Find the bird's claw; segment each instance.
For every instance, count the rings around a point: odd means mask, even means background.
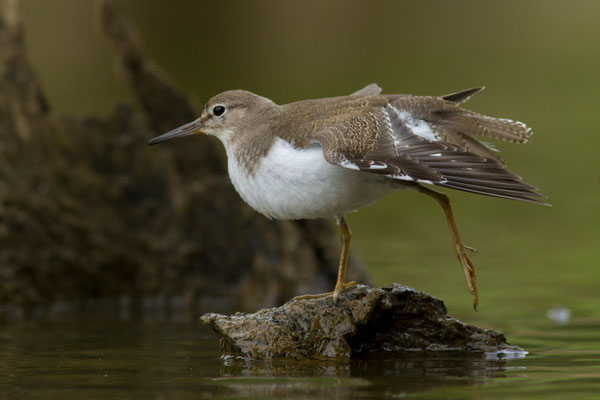
[[[337,300],[340,294],[353,287],[357,285],[356,281],[352,281],[350,282],[343,283],[340,285],[341,284],[336,284],[336,286],[333,292],[333,298],[334,302],[337,302]]]

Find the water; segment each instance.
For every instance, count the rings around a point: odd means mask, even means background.
[[[12,323],[0,332],[0,392],[7,398],[42,398],[46,399],[93,398],[191,399],[202,398],[436,398],[504,398],[515,395],[532,399],[597,398],[600,391],[600,352],[597,333],[600,329],[600,321],[582,321],[547,329],[532,329],[526,333],[510,337],[510,341],[528,350],[530,354],[521,359],[503,360],[478,356],[413,354],[408,356],[347,362],[254,362],[220,358],[217,339],[212,332],[197,323],[121,320],[111,317],[89,317],[77,319]]]

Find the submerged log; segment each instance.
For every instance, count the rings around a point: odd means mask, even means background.
[[[273,359],[282,357],[296,359],[345,359],[373,353],[395,354],[414,351],[477,353],[513,357],[526,354],[523,350],[508,343],[501,333],[465,324],[449,315],[442,301],[425,293],[397,284],[387,287],[375,289],[361,284],[341,295],[336,303],[331,296],[316,299],[292,300],[280,307],[262,310],[252,314],[238,313],[233,315],[205,314],[200,320],[218,334],[222,355],[253,359]]]

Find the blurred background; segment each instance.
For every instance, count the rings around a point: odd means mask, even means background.
[[[196,398],[199,394],[249,398],[305,394],[341,398],[347,393],[366,395],[365,386],[376,399],[426,391],[427,398],[503,398],[527,390],[528,398],[596,398],[598,393],[600,316],[600,170],[598,166],[600,83],[600,1],[517,0],[493,1],[196,1],[122,0],[114,2],[133,20],[146,53],[166,72],[175,86],[194,97],[198,107],[212,96],[227,89],[245,89],[283,103],[304,99],[348,94],[370,83],[378,83],[386,93],[441,95],[480,85],[487,87],[464,106],[483,114],[523,121],[535,131],[530,144],[496,143],[510,169],[548,195],[549,207],[448,191],[463,240],[481,253],[473,255],[480,291],[480,311],[474,313],[461,269],[455,255],[442,210],[433,200],[415,193],[398,192],[348,217],[353,233],[353,253],[363,262],[375,286],[399,282],[443,299],[452,315],[464,321],[504,332],[509,341],[531,352],[524,360],[424,357],[386,363],[312,364],[286,366],[218,361],[218,344],[212,333],[188,320],[138,320],[125,315],[80,314],[68,319],[16,322],[1,329],[0,387],[6,384],[7,393],[36,393],[45,398],[122,396]],[[141,109],[114,58],[113,50],[99,28],[91,0],[24,0],[20,2],[29,57],[54,113],[70,116],[53,125],[59,133],[63,127],[87,126],[112,133],[129,129],[134,133],[103,142],[92,134],[83,139],[50,131],[48,144],[56,139],[69,157],[60,160],[68,187],[78,202],[63,219],[81,217],[79,210],[93,209],[90,224],[75,225],[67,239],[50,235],[42,258],[35,234],[53,226],[53,217],[36,208],[38,199],[54,199],[52,191],[31,196],[31,207],[11,220],[13,231],[0,229],[2,244],[0,278],[9,299],[26,291],[10,285],[11,257],[26,259],[20,266],[26,281],[51,292],[57,287],[71,293],[86,293],[87,286],[69,287],[80,277],[98,277],[89,286],[90,298],[98,287],[110,294],[136,289],[136,282],[120,287],[118,282],[143,281],[147,275],[130,273],[140,264],[148,269],[152,287],[162,287],[181,271],[192,287],[202,265],[203,251],[191,254],[197,264],[172,266],[154,255],[168,253],[184,235],[192,242],[215,231],[195,233],[186,222],[188,212],[216,229],[210,215],[198,215],[190,205],[174,222],[152,210],[129,210],[119,196],[122,192],[142,201],[148,190],[156,202],[177,192],[186,201],[195,199],[199,186],[176,186],[167,194],[163,180],[153,184],[167,164],[172,173],[175,156],[207,147],[199,137],[180,140],[160,149],[140,150],[146,140],[176,126],[165,127],[149,136],[147,122],[135,115],[123,128],[111,118],[130,114],[114,105],[126,101]],[[94,263],[53,268],[54,252],[67,259],[73,255],[56,240],[77,242],[78,256],[94,245]],[[28,197],[29,181],[19,186],[19,178],[10,186],[4,182],[0,218],[6,217],[12,189]],[[266,246],[278,231],[265,219],[253,219],[252,229],[264,229]],[[14,235],[31,214],[37,218],[27,242]],[[38,165],[29,179],[39,189],[46,176]],[[268,280],[258,280],[259,286],[245,288],[250,293],[269,293]],[[24,146],[21,163],[38,159]],[[105,230],[94,236],[94,225],[107,220]],[[158,215],[151,227],[140,215]],[[244,253],[245,249],[224,247],[216,251]],[[22,296],[44,301],[35,290]],[[176,249],[187,255],[191,246],[186,243]],[[238,278],[238,272],[225,271],[222,275]],[[113,232],[128,231],[113,241]],[[91,165],[102,173],[88,175]],[[96,120],[91,115],[105,116],[108,122]],[[227,207],[212,207],[227,215]],[[236,295],[228,292],[218,303]]]
[[[466,320],[508,328],[512,321],[545,320],[547,309],[558,306],[569,308],[576,318],[600,318],[600,267],[600,172],[597,163],[600,55],[598,49],[600,2],[527,1],[480,2],[364,1],[347,2],[263,1],[200,2],[191,0],[172,2],[133,0],[117,2],[136,23],[146,51],[172,78],[177,87],[194,95],[199,105],[220,91],[242,88],[269,97],[279,104],[297,100],[347,94],[375,81],[388,93],[440,95],[483,84],[487,89],[470,100],[465,107],[484,114],[524,121],[535,131],[530,144],[496,143],[509,167],[548,196],[552,208],[454,192],[450,193],[462,239],[481,253],[472,257],[477,269],[481,295],[481,312],[473,314],[460,267],[454,254],[442,210],[430,199],[414,193],[398,192],[368,208],[351,215],[349,221],[354,233],[354,250],[367,266],[377,286],[397,281],[443,298],[452,313]],[[22,7],[31,59],[55,112],[78,114],[108,112],[117,100],[133,98],[127,86],[114,72],[111,50],[95,25],[90,1],[70,0],[23,1]]]

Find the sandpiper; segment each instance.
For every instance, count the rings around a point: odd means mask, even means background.
[[[355,282],[346,282],[346,266],[351,234],[345,218],[347,213],[371,204],[383,196],[398,189],[408,189],[422,193],[437,200],[444,210],[457,256],[462,266],[475,309],[479,303],[474,267],[466,252],[473,249],[461,242],[447,195],[423,185],[433,185],[497,197],[542,204],[538,190],[509,171],[495,149],[474,137],[480,136],[525,144],[532,132],[524,123],[506,119],[489,117],[459,107],[482,88],[473,88],[439,97],[382,94],[379,85],[372,84],[348,96],[300,101],[279,106],[269,99],[243,90],[226,91],[211,98],[198,119],[153,139],[148,144],[154,144],[173,138],[199,133],[214,135],[224,144],[228,160],[229,177],[238,193],[252,208],[269,218],[288,219],[336,218],[341,230],[342,247],[336,284],[333,293],[334,300]]]

